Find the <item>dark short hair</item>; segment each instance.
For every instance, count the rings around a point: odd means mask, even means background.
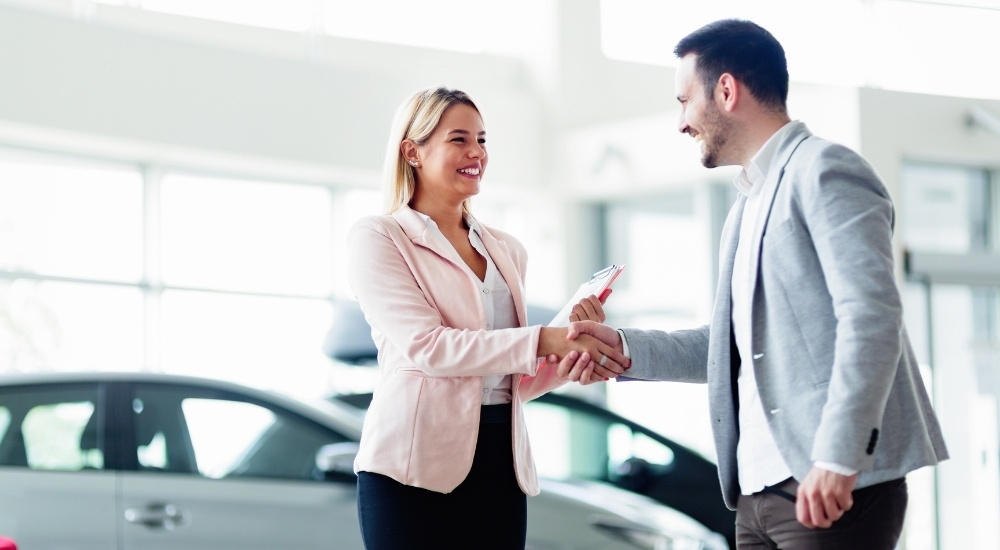
[[[696,70],[705,83],[706,91],[710,97],[714,92],[716,82],[723,73],[729,73],[742,83],[758,101],[770,108],[785,111],[788,92],[789,79],[784,51],[781,45],[768,31],[751,21],[735,19],[724,19],[705,25],[679,41],[673,52],[680,59],[691,53],[697,56]]]

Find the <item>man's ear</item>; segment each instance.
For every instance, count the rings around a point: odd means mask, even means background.
[[[716,85],[715,98],[721,110],[729,112],[734,110],[741,94],[741,84],[729,73],[722,73],[719,78]]]

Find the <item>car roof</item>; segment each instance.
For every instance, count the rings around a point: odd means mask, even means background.
[[[165,385],[186,385],[237,394],[256,400],[271,403],[339,430],[356,439],[360,437],[362,417],[350,406],[321,399],[309,399],[290,396],[277,391],[260,389],[233,382],[205,377],[163,373],[128,371],[78,371],[68,372],[0,373],[0,387],[23,385],[80,383],[145,383]]]

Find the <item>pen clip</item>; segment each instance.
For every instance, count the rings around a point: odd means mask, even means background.
[[[590,280],[590,283],[593,283],[599,279],[607,278],[616,268],[618,266],[614,264],[593,274]]]

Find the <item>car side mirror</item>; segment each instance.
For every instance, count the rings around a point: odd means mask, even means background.
[[[317,470],[321,473],[325,480],[355,483],[356,477],[353,467],[355,458],[359,450],[358,442],[341,442],[322,446],[317,452],[315,461]]]

